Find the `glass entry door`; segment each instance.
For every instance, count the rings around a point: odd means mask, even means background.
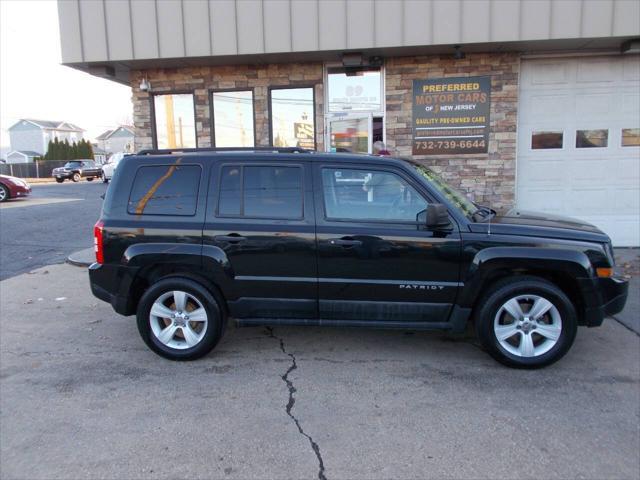
[[[362,114],[360,115],[327,115],[327,136],[325,144],[327,151],[332,152],[372,153],[372,118],[371,114]]]

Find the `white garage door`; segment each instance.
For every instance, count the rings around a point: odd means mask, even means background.
[[[640,246],[640,112],[640,55],[618,56],[523,60],[521,70],[518,129],[517,206],[521,209],[542,211],[578,218],[594,224],[610,235],[615,246]]]

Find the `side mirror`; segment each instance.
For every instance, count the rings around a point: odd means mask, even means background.
[[[450,222],[447,209],[445,205],[433,203],[435,204],[428,204],[426,209],[418,214],[418,221],[430,229],[446,227],[450,226]]]

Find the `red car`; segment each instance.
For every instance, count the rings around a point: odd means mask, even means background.
[[[3,175],[0,175],[0,202],[3,202],[11,198],[24,197],[30,195],[31,191],[30,185],[22,179],[15,177]]]

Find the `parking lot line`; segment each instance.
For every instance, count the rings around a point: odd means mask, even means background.
[[[19,199],[11,200],[5,203],[0,203],[0,209],[7,209],[21,207],[37,206],[41,205],[80,201],[84,199],[76,198],[25,198]]]

